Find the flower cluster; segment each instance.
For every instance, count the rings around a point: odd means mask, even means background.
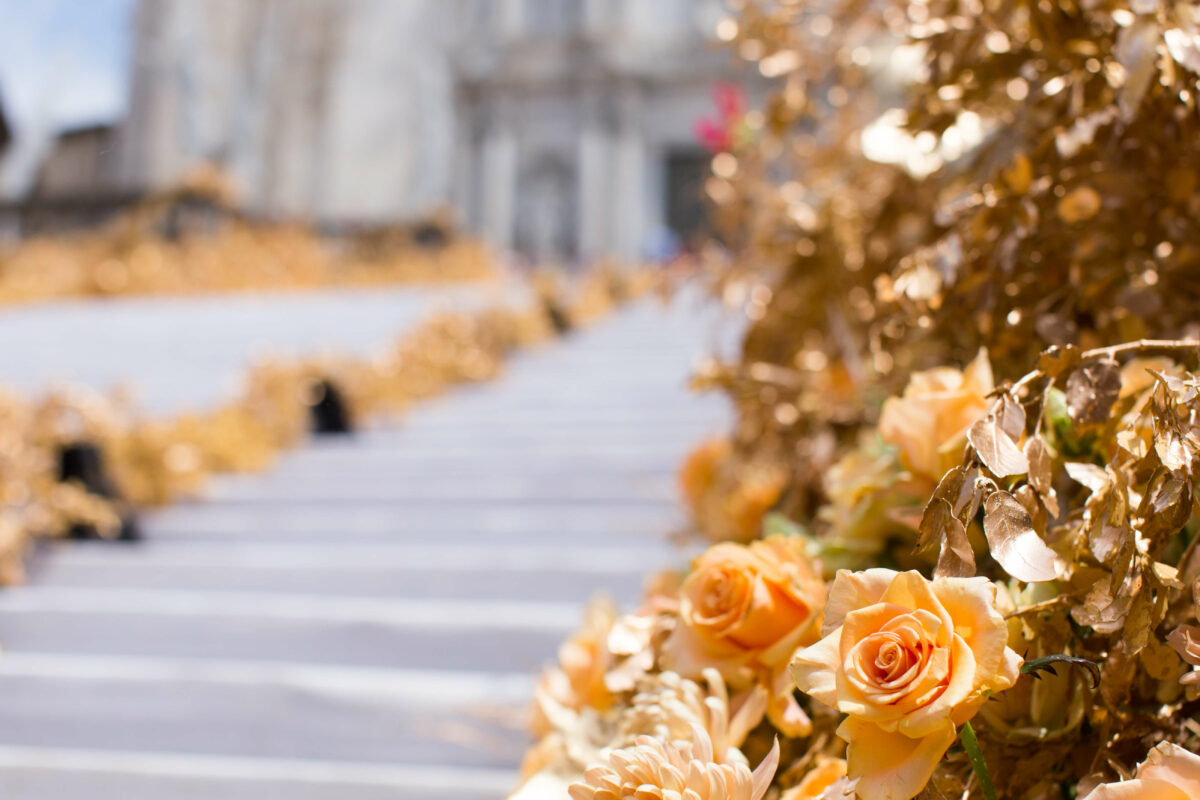
[[[514,796],[524,800],[551,796],[574,777],[571,796],[592,797],[603,791],[633,791],[624,783],[637,778],[661,791],[685,791],[691,784],[662,783],[683,753],[703,752],[697,776],[724,764],[744,764],[747,752],[768,753],[766,737],[785,737],[784,753],[794,760],[781,781],[789,798],[837,796],[855,786],[865,800],[914,797],[924,787],[963,724],[975,716],[986,700],[1016,683],[1021,659],[1008,645],[1009,630],[998,603],[998,586],[985,578],[924,578],[918,573],[874,569],[861,572],[839,571],[829,584],[802,536],[772,536],[748,544],[718,543],[696,558],[681,582],[650,595],[640,610],[620,618],[606,605],[593,607],[585,627],[562,647],[560,665],[546,674],[539,691],[538,733],[542,738],[527,761],[525,782]],[[793,744],[808,741],[816,747],[798,753]],[[833,733],[850,744],[844,754]]]

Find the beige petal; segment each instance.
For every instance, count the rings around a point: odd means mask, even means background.
[[[1119,783],[1104,784],[1097,787],[1082,800],[1195,800],[1187,794],[1167,781],[1157,780],[1132,780]]]
[[[826,636],[834,629],[840,627],[847,613],[878,602],[888,587],[899,573],[888,569],[874,568],[858,572],[839,569],[831,586],[826,604],[824,620],[821,631],[822,636]]]
[[[900,723],[899,730],[911,736],[918,737],[930,735],[940,726],[948,723],[952,710],[972,694],[975,685],[976,665],[971,650],[961,638],[956,636],[952,648],[950,680],[945,689],[935,700],[908,714]]]
[[[789,666],[790,675],[800,690],[816,700],[832,707],[837,706],[837,687],[836,676],[841,659],[840,652],[841,628],[835,630],[815,644],[797,653]]]
[[[848,718],[838,728],[838,735],[850,743],[848,754],[848,774],[851,779],[858,779],[857,791],[861,800],[910,800],[921,792],[928,782],[935,768],[956,737],[954,726],[948,722],[929,736],[915,739],[896,733],[889,733],[875,725]]]
[[[941,620],[944,630],[939,634],[938,643],[944,645],[948,644],[954,627],[952,618],[932,590],[932,584],[917,571],[910,570],[895,577],[879,600],[883,603],[892,603],[913,610],[921,609],[933,613]]]
[[[1152,749],[1144,763],[1139,766],[1135,777],[1142,779],[1159,779],[1169,781],[1186,793],[1191,800],[1200,799],[1200,757],[1173,743],[1164,742]]]
[[[974,655],[979,678],[975,686],[982,685],[1001,673],[1005,666],[1008,632],[1004,618],[996,608],[996,588],[987,578],[974,578],[948,578],[933,581],[933,591],[952,618],[955,633],[963,639]]]

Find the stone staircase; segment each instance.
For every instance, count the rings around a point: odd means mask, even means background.
[[[287,455],[266,475],[221,478],[206,499],[145,515],[146,541],[132,545],[97,543],[46,546],[33,560],[29,585],[0,593],[0,796],[8,800],[375,799],[496,800],[511,786],[527,740],[523,726],[537,670],[553,660],[558,642],[578,624],[585,600],[603,589],[627,606],[636,600],[646,572],[683,563],[683,553],[667,536],[681,521],[673,478],[680,458],[698,439],[727,429],[728,410],[719,398],[690,395],[684,385],[694,357],[714,347],[712,316],[680,302],[670,310],[646,300],[568,338],[517,356],[503,378],[434,400],[393,425],[316,441]]]

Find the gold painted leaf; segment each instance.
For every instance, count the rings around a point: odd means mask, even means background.
[[[1086,487],[1094,493],[1101,491],[1111,483],[1108,473],[1104,469],[1093,464],[1082,462],[1065,462],[1064,467],[1069,477]]]
[[[1043,439],[1035,435],[1028,438],[1024,446],[1023,451],[1029,466],[1028,473],[1029,483],[1038,493],[1047,510],[1053,517],[1057,517],[1059,513],[1059,505],[1057,495],[1053,487],[1052,472],[1052,462]]]
[[[997,478],[1025,474],[1029,468],[1028,460],[1017,442],[1025,426],[1025,414],[1023,408],[1005,394],[995,405],[988,416],[976,421],[968,430],[967,438],[982,462]]]
[[[1170,470],[1189,470],[1195,455],[1195,448],[1191,441],[1186,437],[1172,424],[1169,422],[1156,425],[1154,444],[1155,451],[1164,465]]]
[[[1192,515],[1192,489],[1190,477],[1186,472],[1159,468],[1153,475],[1137,511],[1142,520],[1140,531],[1149,542],[1149,552],[1153,553],[1172,536],[1184,527]]]
[[[1006,572],[1013,577],[1026,582],[1036,582],[1056,579],[1065,573],[1065,565],[1059,555],[1045,544],[1034,529],[1030,515],[1015,497],[1004,491],[998,491],[989,496],[985,504],[984,530],[992,555]]]
[[[1121,389],[1120,372],[1118,364],[1112,360],[1095,359],[1084,363],[1071,374],[1066,384],[1066,402],[1070,418],[1080,424],[1100,423],[1107,420]]]
[[[1069,344],[1067,345],[1050,347],[1041,354],[1037,362],[1037,369],[1051,379],[1056,379],[1062,374],[1078,365],[1080,361],[1080,352],[1078,347]]]
[[[1186,624],[1177,627],[1167,636],[1167,644],[1185,661],[1192,666],[1200,666],[1200,628],[1194,625]]]
[[[1154,20],[1143,17],[1132,25],[1122,30],[1118,37],[1115,52],[1118,61],[1125,70],[1125,81],[1118,94],[1118,104],[1122,116],[1127,122],[1134,118],[1150,86],[1156,71],[1157,47],[1162,38],[1158,24]]]

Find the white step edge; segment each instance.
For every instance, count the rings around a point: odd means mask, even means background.
[[[531,700],[535,674],[329,666],[292,662],[60,654],[35,652],[6,652],[0,660],[0,678],[112,683],[179,683],[284,688],[326,697],[378,705],[383,703],[402,708],[441,708],[484,704],[522,706]]]
[[[47,562],[101,569],[111,567],[157,570],[162,568],[317,571],[334,569],[370,572],[402,572],[425,571],[476,573],[561,571],[590,574],[646,574],[648,563],[682,568],[698,549],[696,545],[676,548],[664,540],[648,537],[643,546],[597,548],[534,546],[438,546],[370,544],[352,547],[342,543],[320,544],[235,544],[182,542],[175,544],[160,541],[142,544],[133,550],[114,550],[112,543],[62,545],[49,552]]]
[[[579,625],[581,612],[576,603],[552,602],[383,599],[300,594],[152,589],[43,587],[29,586],[7,589],[0,596],[0,614],[45,613],[85,615],[122,615],[294,620],[377,624],[405,629],[420,628],[495,629],[529,631],[568,631]]]
[[[516,784],[517,772],[484,768],[465,768],[455,765],[431,765],[425,766],[290,759],[254,758],[150,752],[13,746],[0,746],[0,770],[13,769],[152,776],[200,778],[209,780],[283,782],[310,784],[358,784],[418,791],[465,791],[493,792],[500,798]]]

